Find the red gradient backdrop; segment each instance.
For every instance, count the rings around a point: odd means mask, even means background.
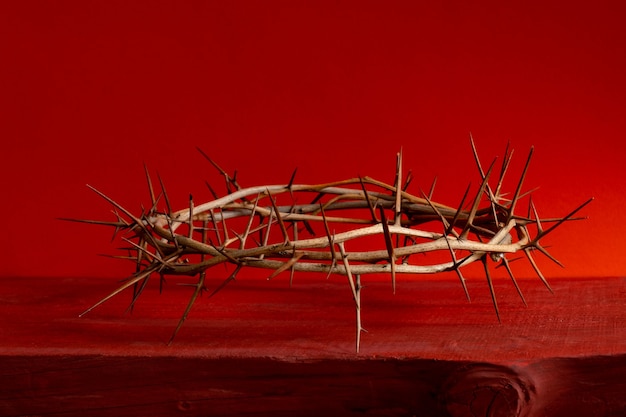
[[[547,276],[614,276],[626,273],[623,182],[626,178],[626,32],[623,25],[626,10],[617,2],[477,2],[356,2],[246,1],[226,2],[23,1],[0,3],[0,59],[2,163],[0,169],[3,226],[1,276],[122,276],[131,271],[129,265],[96,255],[115,252],[108,229],[54,220],[58,217],[112,219],[109,205],[84,186],[89,183],[135,211],[148,201],[142,163],[162,174],[175,205],[184,207],[190,191],[198,201],[210,197],[203,180],[219,185],[220,178],[194,149],[198,145],[229,171],[238,170],[242,185],[286,182],[296,166],[300,182],[320,182],[365,174],[392,182],[397,151],[403,146],[406,166],[417,176],[412,191],[429,187],[434,175],[439,176],[435,199],[456,205],[469,181],[478,182],[468,138],[471,131],[485,161],[502,154],[508,140],[517,149],[513,173],[518,173],[531,145],[536,147],[526,188],[541,187],[533,196],[542,216],[562,216],[592,195],[596,200],[583,211],[588,221],[567,224],[547,239],[553,253],[567,266],[564,270],[544,262]]]

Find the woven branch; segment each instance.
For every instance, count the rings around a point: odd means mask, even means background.
[[[161,191],[157,197],[147,168],[146,174],[152,207],[137,216],[100,191],[90,187],[115,207],[116,221],[69,220],[112,226],[118,231],[130,232],[130,238],[123,238],[130,246],[130,258],[135,264],[136,272],[126,279],[122,285],[84,312],[81,316],[128,288],[133,288],[132,309],[152,274],[198,276],[192,296],[171,338],[171,343],[186,319],[196,299],[206,288],[206,271],[220,264],[234,264],[237,268],[212,292],[211,297],[225,287],[245,267],[272,269],[269,279],[289,270],[291,283],[296,271],[346,275],[352,292],[356,311],[356,351],[360,346],[361,325],[360,276],[366,274],[390,273],[394,293],[397,274],[429,274],[455,270],[468,300],[469,295],[461,269],[476,261],[482,261],[498,321],[500,315],[487,261],[499,262],[505,267],[524,304],[526,303],[510,267],[509,255],[522,251],[545,286],[552,291],[532,254],[536,249],[561,266],[539,242],[566,221],[581,219],[575,215],[593,199],[586,201],[564,217],[540,219],[533,203],[529,198],[527,214],[523,216],[514,213],[519,201],[528,194],[521,193],[533,152],[532,147],[511,199],[505,199],[501,189],[513,152],[507,147],[495,188],[489,184],[496,160],[484,171],[472,140],[472,149],[482,182],[471,200],[469,186],[458,206],[454,207],[432,201],[433,188],[428,194],[413,195],[406,191],[412,178],[409,174],[403,181],[402,152],[397,154],[395,182],[391,185],[365,176],[331,183],[310,185],[294,183],[295,171],[287,184],[257,186],[244,188],[200,149],[201,154],[224,176],[227,194],[219,198],[209,185],[215,199],[196,206],[191,195],[188,208],[172,212],[167,192],[159,177]],[[449,260],[437,263],[419,263],[429,257],[413,256],[434,252],[446,253]],[[365,238],[367,250],[349,250]],[[371,247],[374,241],[380,242],[380,247]]]

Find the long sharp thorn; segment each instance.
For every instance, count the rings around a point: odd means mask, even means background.
[[[481,179],[485,177],[485,175],[481,164],[479,158],[476,146],[474,141],[473,136],[470,131],[470,142],[474,158],[481,177]]]
[[[491,296],[492,300],[495,310],[498,321],[498,322],[502,323],[501,322],[495,291],[489,270],[487,263],[487,257],[484,255],[481,259],[483,263],[486,276]]]
[[[226,171],[222,169],[219,165],[208,156],[200,147],[196,147],[196,149],[200,152],[202,156],[210,162],[219,173],[229,179],[230,179],[230,177]]]
[[[583,203],[574,210],[544,231],[539,234],[537,238],[535,238],[535,242],[542,238],[554,230],[563,223],[573,218],[573,216],[583,208],[595,199],[592,197]]]
[[[244,249],[246,241],[247,238],[250,232],[252,224],[253,223],[256,211],[260,197],[260,193],[259,193],[254,201],[254,204],[250,214],[250,216],[247,223],[245,231],[241,238],[241,242],[240,249]]]
[[[402,188],[402,189],[405,193],[408,188],[413,179],[413,175],[411,170],[409,170],[406,177],[404,185]]]
[[[524,252],[532,267],[540,279],[546,287],[552,294],[554,292],[546,279],[540,270],[531,254],[531,248],[526,248],[525,247]]]
[[[465,279],[460,269],[460,265],[457,260],[455,253],[450,244],[449,239],[445,232],[443,237],[444,237],[454,265],[454,269],[456,273],[459,278],[468,302],[471,302],[471,300]]]
[[[147,278],[150,274],[156,270],[156,264],[154,264],[149,267],[145,269],[139,274],[135,274],[131,277],[119,287],[83,312],[78,316],[81,317],[85,315],[94,309],[118,294],[128,288],[132,286],[142,280]]]
[[[447,235],[451,233],[460,215],[463,211],[463,206],[468,195],[471,187],[471,182],[466,189],[464,194],[452,220],[450,223],[450,225],[447,230],[446,228],[445,234]]]
[[[156,209],[156,199],[150,175],[146,164],[144,162],[144,169],[148,186],[151,201],[152,205],[152,208],[150,212],[152,213],[157,210]]]
[[[334,246],[334,240],[330,232],[330,229],[325,214],[323,207],[323,206],[320,202],[320,208],[323,220],[324,227],[328,240],[329,244],[329,248],[331,256],[332,263],[330,271],[332,271],[332,265],[333,267],[336,263],[337,258]]]
[[[299,252],[295,252],[293,257],[289,259],[290,260],[286,262],[274,271],[267,279],[267,280],[271,280],[272,279],[281,273],[291,268],[304,256],[304,253]]]
[[[207,298],[208,299],[212,298],[214,296],[220,291],[230,282],[235,280],[237,274],[240,270],[242,267],[242,265],[237,265],[237,266],[234,272],[219,285]]]
[[[189,230],[188,231],[188,236],[191,240],[193,238],[194,226],[193,221],[194,211],[194,207],[193,198],[192,194],[189,194],[189,213],[188,226]]]
[[[201,272],[199,278],[198,282],[195,286],[195,289],[185,310],[179,321],[177,326],[168,342],[168,345],[171,345],[174,339],[178,333],[187,318],[190,311],[197,298],[201,292],[205,289],[204,284],[205,276],[205,272]]]
[[[495,159],[490,166],[487,172],[484,177],[478,192],[474,200],[472,208],[468,216],[466,223],[460,236],[461,239],[465,239],[469,233],[474,219],[480,203],[483,194],[488,183],[489,178],[495,162]]]
[[[368,206],[372,220],[374,223],[378,223],[378,220],[375,213],[374,207],[369,197],[369,194],[367,190],[363,181],[362,177],[359,176],[359,179],[362,190],[364,194],[364,198]]]
[[[215,200],[217,200],[219,198],[217,194],[208,181],[205,181],[205,184],[209,190]]]
[[[152,242],[154,247],[160,252],[161,250],[160,248],[154,240],[154,238],[150,232],[147,228],[143,221],[135,216],[129,211],[109,197],[95,188],[89,185],[86,185],[91,189],[114,206],[120,210],[130,218],[137,226],[141,228]]]
[[[394,223],[397,227],[401,224],[401,220],[402,206],[401,207],[402,193],[401,185],[402,177],[402,147],[397,155],[397,168],[396,172],[395,195],[395,211]]]
[[[505,151],[505,156],[503,159],[503,163],[501,169],[499,178],[495,193],[496,198],[499,199],[500,197],[500,193],[504,180],[506,173],[511,162],[514,150],[510,148],[510,142],[508,142]]]
[[[435,176],[431,185],[431,187],[428,195],[428,199],[432,199],[434,192],[437,181],[437,176]]]
[[[527,308],[527,303],[519,286],[517,281],[514,276],[510,267],[509,261],[503,256],[501,259],[502,263],[507,271],[515,287],[517,292],[521,299],[525,307],[526,306]]]
[[[288,183],[287,188],[289,191],[291,195],[291,196],[293,200],[293,188],[292,188],[294,183],[296,174],[297,172],[297,168],[295,168]]]
[[[215,211],[212,207],[209,211],[211,218],[211,222],[216,235],[216,238],[219,246],[220,244],[220,247],[223,243],[221,235],[219,232],[219,230],[216,219],[215,218]]]
[[[289,236],[286,228],[283,221],[282,217],[270,192],[268,188],[267,190],[267,194],[269,198],[273,210],[275,214],[280,228],[284,238],[284,243],[287,244],[290,242]]]
[[[524,180],[528,170],[532,157],[534,151],[534,147],[531,147],[523,170],[521,175],[515,192],[508,209],[508,215],[506,221],[507,224],[513,217],[514,215],[514,210],[517,203],[519,199]]]
[[[341,255],[344,266],[355,304],[356,318],[356,352],[359,353],[360,349],[360,336],[362,328],[361,327],[361,317],[360,294],[360,277],[358,283],[356,283],[349,263],[348,256],[346,255],[345,248],[343,242],[338,243]]]
[[[382,224],[384,235],[386,247],[388,253],[390,265],[391,272],[392,284],[393,293],[395,294],[396,288],[396,280],[395,261],[396,259],[391,236],[387,222],[385,216],[383,206],[379,207],[380,211],[381,224]]]

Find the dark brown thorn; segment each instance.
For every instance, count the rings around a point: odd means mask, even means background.
[[[428,195],[428,199],[432,199],[434,192],[437,181],[437,176],[435,176],[431,185],[431,187]]]
[[[245,232],[243,234],[240,238],[240,249],[244,249],[245,245],[245,243],[250,232],[252,224],[253,223],[256,211],[260,197],[260,193],[259,193],[254,201],[254,204],[249,217],[248,222],[246,226]]]
[[[359,180],[362,190],[364,194],[364,198],[367,203],[370,213],[371,216],[374,223],[378,223],[379,221],[376,216],[374,207],[371,200],[370,200],[368,191],[367,190],[363,181],[362,177],[359,176]]]
[[[360,278],[359,276],[358,286],[355,281],[344,246],[343,241],[338,244],[340,251],[341,255],[344,266],[355,304],[356,318],[356,353],[359,353],[360,349],[360,335],[362,330],[361,325],[361,317],[360,294]]]
[[[210,246],[211,246],[232,263],[238,265],[242,262],[232,256],[227,252],[226,248],[220,248],[216,246],[209,242]]]
[[[123,228],[127,228],[131,224],[123,220],[112,222],[114,221],[105,221],[93,220],[79,219],[59,217],[57,220],[74,222],[90,224],[98,225],[111,226],[115,227],[116,229]]]
[[[292,189],[295,179],[296,174],[297,172],[297,168],[295,168],[288,183],[287,188],[289,191],[291,195],[291,196],[293,200],[293,189]]]
[[[208,181],[205,181],[205,184],[209,190],[215,200],[217,200],[219,198],[217,194]]]
[[[132,314],[135,305],[138,299],[146,288],[149,281],[149,276],[143,280],[143,281],[140,286],[138,282],[133,285],[133,295],[130,303],[128,307],[126,308],[125,313],[130,313]]]
[[[212,298],[215,295],[225,287],[229,282],[234,281],[235,281],[237,273],[238,273],[243,266],[244,265],[237,265],[235,271],[231,274],[206,298],[208,299]]]
[[[534,217],[537,229],[538,235],[541,235],[543,232],[543,228],[541,222],[541,220],[538,214],[536,207],[533,202],[530,198],[529,205],[532,210],[532,214]],[[530,219],[530,214],[529,217]]]
[[[292,223],[293,227],[293,232],[294,240],[296,243],[299,239],[298,224],[297,220]],[[290,276],[289,283],[290,289],[292,286],[295,273],[295,263],[293,264],[290,270]]]
[[[224,170],[214,161],[199,147],[195,148],[200,152],[203,157],[209,161],[220,174],[224,176],[227,186],[228,189],[229,187],[229,183],[233,182],[233,178],[231,178],[229,174]],[[230,189],[229,192],[230,194]]]
[[[152,213],[157,210],[156,209],[156,199],[150,175],[146,164],[144,162],[144,169],[148,186],[152,208],[150,212]]]
[[[323,207],[323,206],[320,202],[320,208],[323,220],[324,227],[328,240],[329,244],[329,248],[331,256],[332,263],[331,266],[330,271],[332,271],[332,267],[337,264],[336,263],[337,258],[334,246],[334,239],[330,232],[329,226],[325,214]]]
[[[477,194],[474,200],[472,207],[470,211],[465,225],[460,235],[460,239],[465,239],[469,233],[472,226],[473,226],[473,222],[484,192],[487,186],[490,175],[496,160],[494,159],[489,168],[487,172],[483,178],[481,185]]]
[[[484,178],[485,176],[482,166],[480,162],[477,150],[475,143],[473,139],[473,136],[470,131],[469,137],[470,135],[470,142],[474,158],[478,168],[481,178]]]
[[[483,263],[486,276],[492,300],[495,310],[497,318],[499,323],[501,322],[497,300],[491,276],[489,270],[487,262],[488,262],[487,256],[483,256],[481,259]]]
[[[393,293],[395,294],[396,290],[396,280],[395,261],[396,259],[388,224],[385,216],[383,206],[379,207],[381,222],[383,228],[385,243],[389,258],[391,272],[392,284]]]
[[[168,217],[170,217],[172,212],[170,203],[168,195],[166,191],[164,183],[160,175],[157,172],[157,175],[164,198],[166,205],[167,213]]]
[[[498,226],[497,211],[496,206],[498,203],[498,197],[496,192],[495,196],[491,188],[487,182],[486,188],[489,200],[492,210],[496,227]],[[474,157],[482,180],[486,179],[485,178],[485,174],[483,170],[473,138],[470,132],[470,140]],[[503,164],[503,166],[506,162],[506,153]],[[508,150],[508,144],[507,147]]]
[[[521,175],[515,192],[511,200],[510,205],[508,209],[508,215],[506,221],[507,224],[513,217],[514,215],[514,210],[517,203],[519,199],[524,180],[528,170],[532,157],[534,151],[534,147],[531,147],[523,170]]]
[[[287,244],[290,242],[289,236],[287,230],[283,221],[282,216],[278,209],[274,200],[268,188],[267,190],[266,188],[267,192],[266,190],[268,196],[273,210],[276,215],[277,220],[282,233],[284,238],[284,243]]]
[[[177,326],[168,342],[168,346],[171,345],[174,339],[181,328],[183,324],[187,318],[190,311],[197,298],[201,292],[205,290],[204,282],[205,280],[205,273],[204,271],[199,274],[199,278],[197,284],[193,285],[195,289],[185,310],[179,321]]]
[[[189,211],[188,228],[189,228],[188,232],[188,236],[191,240],[193,238],[194,226],[193,221],[194,211],[194,207],[193,198],[192,194],[189,194]]]
[[[463,207],[465,203],[465,201],[469,193],[471,186],[471,182],[466,189],[464,194],[452,220],[449,227],[445,232],[446,235],[449,235],[452,231],[454,227],[455,226],[460,214],[463,212]]]
[[[501,264],[504,265],[504,266],[508,273],[515,287],[517,292],[521,299],[525,307],[526,306],[527,308],[527,303],[519,286],[517,281],[514,276],[510,267],[509,261],[507,260],[505,256],[502,256],[501,260]]]
[[[546,279],[540,270],[531,254],[531,248],[526,248],[525,247],[524,252],[532,267],[540,279],[546,287],[552,294],[554,292]]]
[[[267,280],[271,280],[272,279],[281,273],[291,268],[304,256],[304,252],[299,252],[295,251],[293,257],[291,258],[286,262],[274,271],[267,279]]]
[[[152,264],[146,268],[139,274],[134,274],[120,286],[108,295],[90,307],[79,315],[80,318],[102,304],[121,292],[128,288],[132,286],[136,283],[146,278],[157,269],[157,263]]]
[[[513,156],[514,150],[510,148],[510,142],[507,142],[507,145],[505,149],[505,154],[502,165],[498,182],[496,187],[495,196],[499,201],[500,198],[500,193],[504,180],[507,171]]]
[[[447,220],[432,202],[430,196],[426,196],[422,190],[420,190],[420,192],[422,196],[427,202],[433,211],[439,218],[441,222],[444,227],[444,235],[446,231],[449,230],[454,233],[454,230],[450,227],[450,223]]]
[[[397,227],[401,225],[401,220],[402,208],[401,204],[402,198],[402,191],[401,187],[402,175],[402,147],[397,155],[396,181],[395,182],[395,210],[394,223]]]
[[[221,210],[221,221],[222,227],[224,234],[224,242],[227,242],[229,239],[228,229],[226,223],[226,217],[223,210]]]
[[[311,225],[309,221],[305,220],[304,219],[303,224],[304,226],[307,230],[310,235],[315,236],[316,236],[315,232]]]
[[[95,188],[89,185],[86,185],[91,189],[115,207],[122,211],[126,215],[133,221],[135,225],[142,229],[151,241],[156,249],[160,252],[162,251],[154,239],[154,237],[147,228],[143,221],[135,216],[129,211],[109,197]]]
[[[573,218],[573,216],[583,208],[595,199],[592,197],[580,205],[575,209],[567,215],[559,220],[554,224],[544,231],[538,234],[538,236],[533,240],[533,244],[537,242],[542,238],[554,230],[563,223]]]
[[[548,258],[561,267],[564,268],[564,265],[559,261],[552,255],[542,246],[537,242],[534,246],[537,250],[538,250]]]
[[[218,244],[220,247],[223,243],[221,235],[219,232],[219,228],[215,219],[215,211],[212,207],[209,211],[211,218],[211,222],[216,235],[216,238],[218,242]]]
[[[268,245],[271,228],[273,221],[274,212],[272,209],[268,218],[268,222],[265,234],[262,236],[263,240],[263,246],[267,246]],[[263,228],[259,228],[259,234],[261,235],[263,231]],[[258,259],[263,259],[265,255],[261,254]]]
[[[460,269],[460,264],[457,260],[456,255],[450,244],[447,233],[444,233],[443,237],[445,240],[449,251],[454,265],[454,269],[456,273],[459,278],[468,302],[471,302],[471,300],[465,279]]]
[[[408,188],[413,179],[413,177],[412,170],[409,170],[406,177],[404,185],[402,188],[403,192],[407,192],[406,191]]]

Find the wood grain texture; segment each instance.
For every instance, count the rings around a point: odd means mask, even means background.
[[[472,302],[468,304],[456,279],[400,281],[394,296],[389,282],[367,281],[362,292],[364,334],[361,341],[361,354],[354,354],[354,311],[348,282],[334,277],[328,281],[314,277],[296,280],[289,289],[286,276],[269,282],[251,278],[237,280],[212,299],[200,298],[172,346],[166,345],[190,290],[169,280],[163,294],[159,296],[157,283],[149,287],[132,314],[124,314],[125,305],[121,297],[78,319],[77,314],[117,283],[103,279],[0,278],[0,416],[34,415],[75,416],[86,415],[312,415],[473,416],[623,416],[626,412],[626,384],[622,378],[626,369],[626,278],[551,280],[555,294],[551,294],[536,280],[519,281],[530,305],[525,309],[509,281],[495,279],[503,324],[497,324],[486,283],[478,280],[468,281]]]

